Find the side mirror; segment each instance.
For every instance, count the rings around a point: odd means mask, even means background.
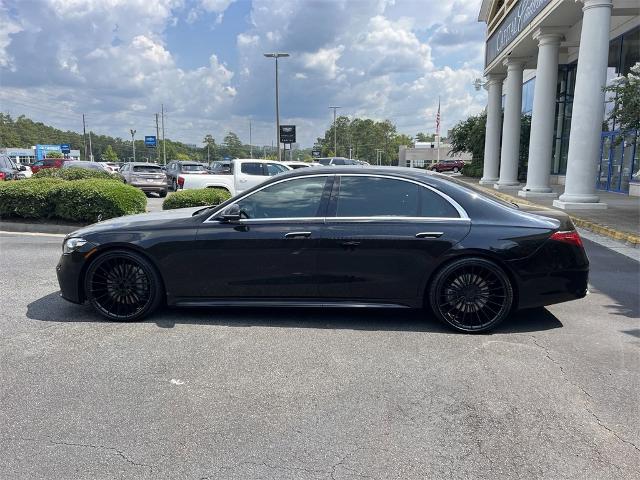
[[[222,213],[222,220],[229,222],[238,222],[241,218],[241,211],[239,205],[234,203],[227,207]]]

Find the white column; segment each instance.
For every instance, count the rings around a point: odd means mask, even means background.
[[[498,74],[489,74],[485,87],[488,91],[487,115],[486,124],[483,176],[479,184],[492,185],[498,182],[500,154],[500,143],[502,116],[502,84],[504,80],[504,75]]]
[[[558,70],[558,52],[560,43],[563,38],[562,34],[552,30],[541,28],[534,35],[534,39],[538,40],[538,55],[532,114],[528,161],[527,184],[517,195],[524,197],[556,197],[550,186],[550,175],[552,155],[554,122],[555,118],[556,97]]]
[[[508,58],[503,62],[507,69],[507,75],[505,85],[505,102],[502,135],[502,144],[500,160],[500,175],[498,183],[493,186],[497,189],[511,189],[520,187],[517,177],[518,173],[518,166],[521,122],[523,71],[525,60],[521,58]]]
[[[606,82],[612,4],[612,0],[584,0],[583,17],[578,59],[569,143],[565,191],[552,205],[565,209],[578,209],[607,208],[606,204],[599,202],[599,198],[595,193],[596,177],[599,158],[600,137],[604,113],[604,93],[602,89]]]

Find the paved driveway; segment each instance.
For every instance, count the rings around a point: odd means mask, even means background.
[[[88,307],[71,305],[58,298],[54,267],[60,254],[60,237],[0,234],[0,452],[0,478],[112,479],[219,478],[327,479],[496,478],[638,478],[640,474],[639,386],[640,342],[637,262],[591,242],[586,242],[592,265],[592,292],[585,300],[520,313],[491,335],[465,335],[453,333],[420,312],[347,310],[164,310],[145,323],[119,324],[102,321]]]

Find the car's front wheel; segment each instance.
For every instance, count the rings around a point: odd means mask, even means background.
[[[162,299],[161,278],[152,264],[145,258],[137,253],[124,250],[116,250],[101,255],[92,262],[87,270],[85,277],[85,290],[87,299],[96,311],[110,320],[121,321],[135,321],[153,312],[160,304]]]
[[[430,305],[437,318],[457,330],[465,332],[481,332],[486,331],[496,326],[508,316],[512,308],[514,295],[510,279],[500,267],[492,262],[481,258],[462,258],[448,264],[437,273],[431,284],[428,294]]]
[[[459,168],[458,167],[454,167],[453,170],[454,173],[458,173],[459,172]]]

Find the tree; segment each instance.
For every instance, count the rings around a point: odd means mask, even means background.
[[[222,145],[222,150],[225,156],[228,156],[234,158],[240,158],[248,156],[245,151],[244,147],[237,134],[233,132],[228,132],[226,136],[224,137]]]
[[[116,162],[118,161],[118,157],[111,145],[107,145],[107,146],[104,152],[102,153],[101,158],[103,161],[112,162]]]
[[[53,159],[63,158],[63,154],[61,152],[55,151],[47,151],[46,153],[46,157],[49,158],[55,158]]]
[[[188,161],[191,160],[191,157],[185,153],[179,152],[174,155],[176,156],[172,157],[176,160],[184,161]]]
[[[420,132],[416,134],[415,139],[416,141],[421,142],[431,142],[435,141],[435,134],[427,134]]]
[[[635,132],[636,135],[640,129],[640,61],[632,67],[627,75],[615,78],[608,87],[605,87],[604,91],[611,94],[609,102],[613,103],[613,107],[608,115],[607,121],[612,124],[615,123],[622,132]],[[623,135],[617,137],[618,142],[622,141]]]

